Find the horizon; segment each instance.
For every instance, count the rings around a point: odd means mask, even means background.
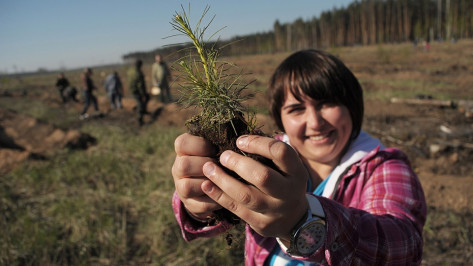
[[[172,16],[181,11],[181,3],[168,1],[164,2],[148,0],[136,3],[123,0],[95,2],[91,0],[76,2],[59,2],[50,0],[42,1],[26,0],[22,1],[4,0],[0,3],[0,33],[2,37],[0,44],[0,74],[16,74],[43,70],[50,71],[61,70],[66,71],[79,68],[116,64],[123,64],[122,56],[134,52],[147,52],[168,45],[185,42],[182,37],[170,37],[177,34],[170,24]],[[214,17],[208,33],[219,31],[217,37],[224,40],[239,36],[272,31],[274,23],[278,21],[283,24],[300,19],[307,20],[319,16],[322,12],[347,7],[353,0],[317,1],[299,0],[297,4],[283,0],[251,2],[247,0],[232,2],[213,0],[199,0],[190,4],[189,18],[193,26],[197,22],[206,6],[211,7],[203,21],[205,25]],[[185,12],[189,12],[189,3],[182,3]]]

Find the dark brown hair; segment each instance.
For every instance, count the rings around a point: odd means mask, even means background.
[[[353,129],[351,139],[355,138],[360,134],[364,112],[363,95],[362,89],[358,81],[351,71],[347,68],[341,60],[325,52],[318,50],[303,50],[294,53],[284,60],[277,68],[271,78],[268,90],[268,94],[270,101],[270,112],[277,125],[280,130],[284,131],[281,119],[281,109],[287,96],[288,92],[292,93],[297,100],[301,101],[304,95],[318,101],[324,100],[336,104],[340,104],[346,106],[349,111],[353,125]]]

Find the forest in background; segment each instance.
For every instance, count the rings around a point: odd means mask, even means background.
[[[310,48],[318,48],[322,49],[335,46],[369,45],[387,43],[416,42],[454,40],[473,37],[473,1],[469,0],[363,0],[355,1],[346,7],[323,12],[318,16],[306,21],[300,18],[291,23],[281,24],[277,19],[273,27],[273,31],[251,34],[244,36],[236,36],[229,40],[221,40],[210,44],[221,48],[220,53],[224,56],[286,52]],[[186,55],[190,43],[172,46],[162,47],[150,51],[132,52],[123,56],[124,62],[139,58],[147,62],[152,62],[156,53],[164,54],[170,59],[177,59]]]

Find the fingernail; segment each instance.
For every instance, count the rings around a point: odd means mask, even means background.
[[[204,175],[209,176],[213,175],[215,171],[215,165],[212,163],[206,163],[203,167],[203,171]]]
[[[229,151],[225,151],[221,154],[220,158],[220,162],[225,165],[226,165],[227,162],[230,155],[230,152]]]
[[[203,191],[203,192],[208,193],[212,192],[213,186],[212,182],[204,182],[203,184],[202,182],[202,187],[201,187]]]
[[[241,147],[246,147],[248,144],[248,135],[242,135],[244,136],[240,136],[237,141],[237,145]]]

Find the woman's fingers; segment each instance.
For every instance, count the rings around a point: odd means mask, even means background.
[[[203,138],[184,133],[175,140],[175,148],[177,155],[172,170],[177,192],[188,211],[199,218],[204,217],[213,211],[224,207],[244,220],[259,233],[270,236],[278,236],[281,230],[285,233],[293,224],[294,216],[300,216],[301,211],[297,207],[304,208],[302,198],[305,200],[304,194],[306,183],[307,173],[296,152],[289,146],[279,141],[270,138],[258,136],[245,136],[240,138],[237,144],[242,151],[263,156],[273,161],[283,174],[251,158],[232,151],[225,151],[219,158],[222,166],[233,171],[251,184],[243,183],[230,175],[211,158],[215,155],[215,147]]]
[[[227,209],[249,224],[258,233],[265,236],[273,236],[286,235],[300,217],[300,214],[306,210],[299,198],[305,199],[304,193],[299,193],[296,198],[287,202],[278,198],[264,193],[254,186],[243,183],[232,177],[214,163],[211,162],[204,165],[204,173],[210,180],[205,180],[202,184],[202,189],[207,195],[221,206]],[[291,193],[297,194],[292,189],[286,185],[281,185]],[[234,153],[238,156],[242,156],[241,155]]]
[[[231,170],[244,179],[256,187],[263,193],[274,196],[277,192],[286,188],[281,182],[287,182],[282,175],[275,170],[249,157],[230,151],[224,151],[220,157],[220,161],[222,165]]]
[[[202,167],[205,163],[214,160],[211,157],[215,156],[215,148],[209,142],[202,138],[185,133],[176,138],[174,145],[177,156],[172,167],[172,174],[176,188],[176,192],[186,208],[189,212],[198,217],[205,217],[213,211],[222,208],[218,204],[206,195],[201,188],[202,183],[208,179],[203,175]]]
[[[176,190],[180,198],[190,198],[199,197],[205,195],[201,189],[200,187],[201,187],[202,182],[206,180],[208,178],[203,177],[199,178],[195,177],[196,178],[185,178],[178,180],[176,180],[175,185]]]
[[[282,172],[287,173],[295,172],[301,169],[302,164],[298,155],[296,151],[291,147],[285,143],[276,139],[272,138],[255,135],[246,135],[240,137],[237,141],[237,145],[242,151],[250,153],[257,154],[261,155],[273,161],[274,163]]]
[[[213,160],[209,157],[187,156],[177,156],[171,170],[173,175],[174,179],[178,179],[182,178],[203,176],[202,167],[205,163]]]
[[[201,137],[195,136],[188,133],[184,133],[176,138],[174,145],[176,152],[178,156],[182,155],[201,156],[213,156],[216,154],[216,150],[214,146],[208,141]]]
[[[204,195],[204,196],[193,198],[187,199],[184,204],[184,205],[188,211],[192,213],[193,215],[203,219],[207,217],[207,216],[211,216],[211,213],[216,210],[221,209],[222,207],[212,199],[205,194]]]
[[[261,202],[258,198],[258,190],[252,186],[245,184],[229,175],[221,168],[214,163],[211,162],[204,165],[204,173],[208,178],[210,180],[202,182],[202,190],[211,198],[217,202],[223,207],[234,213],[241,218],[245,220],[248,210],[261,209]]]
[[[255,186],[261,191],[275,198],[281,199],[286,197],[289,189],[295,189],[304,191],[307,180],[308,174],[299,157],[295,150],[288,145],[280,141],[266,137],[252,135],[239,137],[237,144],[240,149],[246,153],[257,154],[271,160],[279,168],[276,170],[250,158],[230,151],[225,151],[220,157],[220,162],[226,167],[235,172],[244,179]]]

